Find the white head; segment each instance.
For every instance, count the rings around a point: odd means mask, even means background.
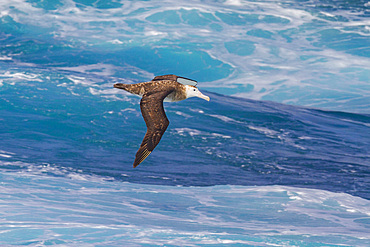
[[[210,99],[209,97],[202,94],[199,90],[199,89],[193,86],[189,85],[185,85],[186,91],[186,98],[194,97],[198,97],[206,100],[209,101]]]

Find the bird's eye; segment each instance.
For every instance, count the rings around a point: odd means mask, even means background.
[[[193,91],[196,91],[196,89],[193,89]]]

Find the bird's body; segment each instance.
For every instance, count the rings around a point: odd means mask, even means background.
[[[158,144],[167,128],[169,124],[169,121],[165,113],[163,105],[163,101],[171,102],[180,101],[190,97],[199,97],[209,101],[209,97],[204,95],[195,87],[196,83],[195,81],[173,75],[156,76],[152,81],[134,84],[126,84],[118,83],[114,85],[115,88],[119,88],[142,97],[140,104],[141,111],[147,127],[147,131],[140,147],[136,154],[136,157],[133,166],[136,167],[151,153]],[[185,85],[177,81],[180,79],[193,85]]]
[[[168,94],[164,100],[166,102],[171,102],[180,101],[186,99],[185,89],[185,85],[181,84],[176,81],[168,80],[163,80],[159,81],[155,81],[145,82],[134,84],[117,84],[121,86],[118,88],[124,89],[124,90],[136,95],[143,97],[145,93],[151,93],[151,94],[162,91],[167,90],[172,90],[172,91],[169,95]]]

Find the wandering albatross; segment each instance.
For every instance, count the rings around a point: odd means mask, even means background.
[[[169,121],[164,111],[163,102],[172,102],[184,100],[190,97],[198,97],[210,101],[209,97],[204,95],[198,90],[196,81],[186,78],[173,75],[165,75],[161,76],[156,76],[152,81],[133,84],[126,84],[118,83],[114,84],[114,88],[119,88],[142,97],[140,104],[141,111],[147,127],[147,131],[139,149],[137,152],[133,167],[135,167],[145,160],[158,144],[160,141],[169,124]]]

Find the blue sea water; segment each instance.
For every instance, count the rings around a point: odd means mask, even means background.
[[[370,1],[299,0],[284,1],[266,0],[186,1],[54,0],[1,0],[0,9],[0,246],[370,246]],[[170,125],[157,148],[144,162],[134,169],[131,163],[147,129],[140,113],[139,98],[112,87],[115,82],[133,83],[151,80],[155,75],[175,74],[198,80],[200,90],[211,98],[210,102],[195,98],[176,103],[164,103]]]

